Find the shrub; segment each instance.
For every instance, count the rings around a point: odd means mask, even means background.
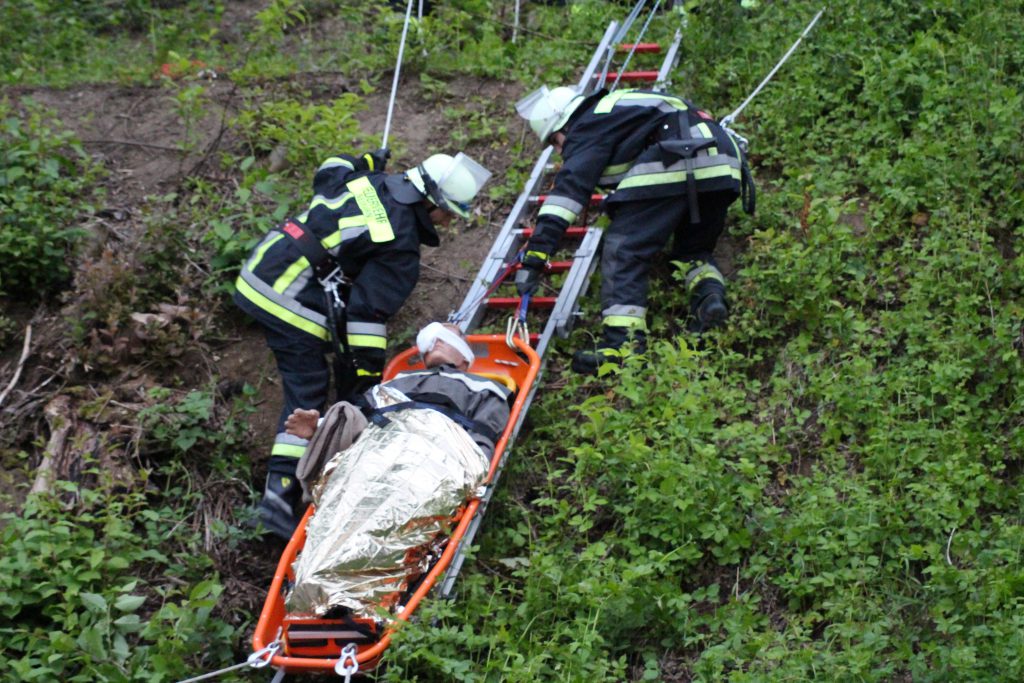
[[[66,283],[69,276],[68,259],[83,232],[74,226],[75,219],[93,210],[89,203],[98,171],[72,134],[61,128],[60,123],[31,101],[27,101],[24,113],[19,115],[6,100],[0,103],[0,239],[0,253],[5,254],[0,264],[0,295],[15,295],[31,299],[44,297]]]

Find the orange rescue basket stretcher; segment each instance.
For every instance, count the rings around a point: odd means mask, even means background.
[[[337,671],[344,648],[350,657],[354,645],[354,658],[360,672],[374,668],[387,648],[396,629],[411,618],[417,608],[451,564],[470,525],[481,510],[482,498],[474,497],[465,502],[452,517],[453,529],[439,557],[401,607],[386,623],[360,618],[290,620],[284,608],[287,589],[295,579],[292,566],[305,544],[307,523],[314,512],[313,505],[309,506],[280,559],[253,636],[253,650],[266,652],[274,643],[280,643],[267,664],[290,673]],[[528,343],[517,337],[502,335],[468,335],[467,340],[477,357],[468,372],[489,377],[513,389],[515,398],[510,410],[509,419],[496,445],[483,486],[489,486],[495,481],[540,369],[541,359]],[[385,382],[401,372],[424,369],[417,349],[411,348],[397,355],[386,367],[383,375]]]

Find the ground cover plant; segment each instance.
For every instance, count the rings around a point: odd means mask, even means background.
[[[686,301],[671,264],[662,263],[652,302],[652,345],[646,362],[632,360],[591,380],[563,374],[564,359],[597,328],[596,300],[584,302],[589,321],[559,345],[452,602],[426,604],[422,618],[400,632],[379,681],[1016,681],[1024,677],[1024,485],[1021,481],[1024,280],[1017,240],[1024,224],[1024,134],[1020,125],[1024,17],[1012,4],[896,0],[831,8],[799,51],[739,119],[759,184],[758,215],[730,217],[730,326],[699,341],[683,331]],[[323,146],[372,147],[381,126],[365,118],[385,102],[402,20],[381,3],[275,0],[254,5],[206,1],[58,3],[27,0],[1,5],[0,206],[4,207],[0,295],[12,311],[0,313],[0,391],[16,367],[24,322],[43,330],[47,350],[29,357],[25,379],[1,406],[0,461],[8,475],[0,540],[0,680],[176,680],[241,661],[275,558],[244,526],[267,440],[250,426],[274,411],[277,388],[241,368],[269,361],[226,300],[240,260],[268,226],[300,206]],[[396,164],[413,160],[428,145],[462,145],[510,170],[491,186],[486,230],[499,225],[536,150],[501,104],[460,84],[511,82],[519,90],[571,79],[608,21],[628,11],[615,3],[523,4],[523,30],[511,41],[511,2],[464,0],[440,4],[411,31],[406,73],[425,115],[445,125],[426,141],[410,128],[395,133]],[[686,2],[651,22],[652,40],[683,30],[684,48],[673,88],[721,117],[742,100],[820,7],[812,3],[736,2]],[[167,153],[171,170],[159,188],[125,196],[132,177],[41,104],[100,81],[159,95],[173,138],[143,141],[139,154]],[[74,467],[55,467],[48,494],[24,495],[46,455],[70,455]],[[142,96],[122,113],[129,118],[146,106]],[[26,234],[39,243],[19,256]],[[448,264],[470,258],[452,250]]]

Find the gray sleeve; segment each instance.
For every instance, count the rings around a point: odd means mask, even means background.
[[[499,437],[504,430],[509,418],[510,410],[506,401],[489,392],[482,396],[482,400],[474,407],[473,414],[468,416],[492,429]],[[472,433],[474,440],[489,456],[493,454],[496,444],[482,434]]]

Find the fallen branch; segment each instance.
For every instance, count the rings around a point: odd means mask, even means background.
[[[51,433],[45,451],[43,459],[36,471],[36,477],[29,493],[38,493],[50,490],[53,482],[58,478],[63,462],[66,449],[68,433],[74,428],[74,419],[69,397],[62,395],[58,395],[48,403],[44,410],[44,414],[50,427]]]
[[[29,354],[32,334],[32,324],[27,324],[25,334],[25,339],[21,356],[16,367],[15,373],[10,382],[0,395],[0,405],[2,405],[8,394],[14,387],[19,379],[25,363]]]

